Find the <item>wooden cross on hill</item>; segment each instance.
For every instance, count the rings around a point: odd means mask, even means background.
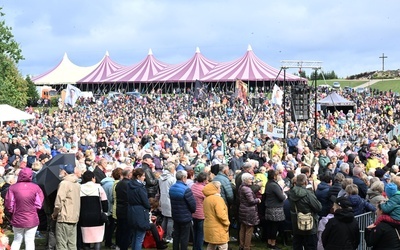
[[[382,72],[384,72],[384,60],[388,57],[384,55],[384,53],[381,54],[383,55],[378,58],[382,58]]]

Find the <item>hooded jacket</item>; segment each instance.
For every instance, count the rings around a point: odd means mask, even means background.
[[[394,183],[390,183],[386,186],[385,190],[389,198],[389,199],[386,203],[382,203],[381,206],[383,212],[390,215],[393,219],[398,220],[400,220],[400,191],[397,191],[397,187]]]
[[[359,215],[370,211],[374,212],[376,211],[376,207],[375,207],[370,203],[363,199],[358,195],[349,195],[348,199],[349,199],[352,205],[353,211],[354,211],[354,215]]]
[[[218,245],[227,243],[229,240],[229,226],[230,224],[228,216],[228,210],[224,200],[221,196],[214,184],[210,183],[204,187],[202,192],[206,197],[203,206],[205,218],[204,223],[204,240],[209,243]]]
[[[131,180],[128,184],[127,194],[128,198],[128,223],[133,229],[148,230],[150,227],[150,206],[146,189],[144,184],[138,180]]]
[[[295,186],[288,192],[288,196],[290,203],[290,207],[291,217],[293,229],[293,233],[299,235],[311,235],[317,233],[318,217],[317,213],[321,211],[322,207],[321,203],[318,200],[312,191],[309,190],[302,186]],[[312,230],[308,231],[302,231],[298,229],[297,224],[297,214],[295,206],[297,206],[297,211],[304,213],[312,213],[314,220],[313,226]]]
[[[387,200],[379,191],[376,191],[369,189],[368,188],[366,200],[370,202],[372,205],[376,206],[380,203]]]
[[[80,184],[78,183],[78,179],[73,173],[64,177],[59,186],[55,202],[55,206],[53,214],[57,214],[57,222],[68,223],[77,223],[79,219],[80,211]]]
[[[171,210],[171,204],[170,200],[169,191],[170,188],[176,181],[175,175],[166,170],[161,174],[161,175],[159,179],[160,195],[160,204],[162,215],[168,217],[172,217]]]
[[[20,171],[17,182],[16,184],[10,186],[6,195],[5,200],[5,206],[8,211],[12,214],[11,224],[15,227],[20,228],[29,228],[34,227],[39,225],[39,220],[37,212],[42,206],[44,198],[43,192],[36,183],[32,183],[32,170],[29,168],[25,168]]]
[[[357,249],[360,242],[360,236],[358,222],[354,219],[354,214],[351,209],[337,209],[334,214],[334,218],[330,219],[327,223],[321,237],[323,245],[325,250],[334,250],[338,249],[345,250],[352,250]]]

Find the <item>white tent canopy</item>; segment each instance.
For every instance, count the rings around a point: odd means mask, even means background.
[[[36,117],[35,116],[25,112],[6,104],[0,104],[0,124],[5,121],[17,121],[34,119]]]
[[[317,102],[317,104],[319,104],[322,106],[354,106],[355,104],[355,103],[351,101],[346,99],[335,92],[332,92],[332,93]]]
[[[65,53],[60,63],[55,67],[49,71],[42,74],[38,76],[33,77],[32,80],[36,85],[41,85],[64,84],[75,84],[79,80],[90,74],[101,62],[101,61],[94,65],[87,67],[83,67],[76,65],[69,60],[67,53]]]

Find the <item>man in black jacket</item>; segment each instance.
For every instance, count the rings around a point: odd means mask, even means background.
[[[132,167],[126,167],[122,172],[123,179],[117,183],[115,187],[116,197],[115,196],[116,202],[116,214],[117,218],[116,239],[116,245],[122,250],[127,250],[131,241],[131,236],[132,232],[128,224],[127,212],[128,210],[128,199],[127,194],[128,184],[131,180],[132,172]]]
[[[105,158],[101,158],[103,159],[100,159],[97,165],[93,171],[94,175],[95,175],[96,183],[100,183],[105,177],[106,179],[106,174],[105,174],[107,166],[107,160]]]
[[[153,172],[153,168],[155,168],[155,166],[153,162],[153,157],[149,154],[144,154],[142,162],[142,166],[141,166],[145,173],[146,179],[145,177],[146,187],[147,193],[149,198],[155,198],[158,192],[159,186],[158,180],[155,176]]]

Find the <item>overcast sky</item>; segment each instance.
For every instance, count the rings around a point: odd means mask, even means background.
[[[385,69],[398,69],[400,64],[400,27],[399,0],[348,0],[332,1],[310,0],[170,0],[97,0],[3,0],[0,4],[3,9],[6,25],[11,27],[16,40],[20,45],[25,60],[18,65],[22,75],[37,75],[45,72],[58,65],[65,51],[73,63],[82,66],[96,65],[108,50],[112,60],[123,65],[132,65],[144,59],[151,48],[155,57],[163,62],[172,64],[185,62],[193,56],[197,46],[206,58],[219,62],[235,60],[243,56],[250,43],[255,54],[266,63],[279,69],[283,60],[323,61],[323,71],[335,71],[340,78],[363,72],[382,69],[382,53],[386,54]],[[299,69],[289,69],[289,73],[297,72]]]

